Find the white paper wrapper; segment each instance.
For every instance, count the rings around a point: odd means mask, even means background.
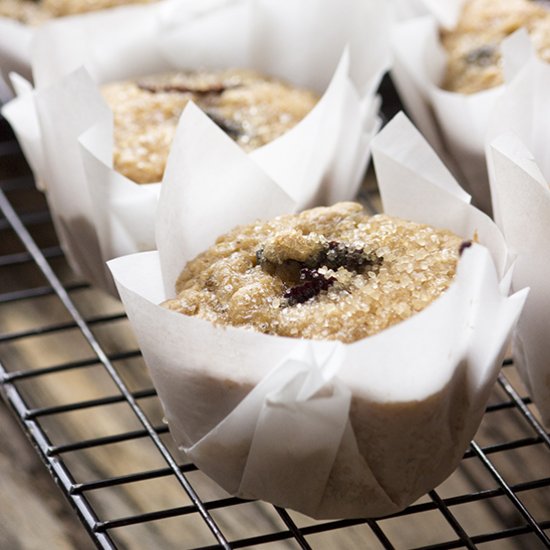
[[[407,20],[396,24],[392,33],[392,47],[394,54],[392,74],[401,97],[409,113],[419,128],[472,197],[475,205],[490,214],[491,203],[484,149],[486,131],[491,110],[496,99],[502,92],[501,86],[473,94],[464,94],[449,92],[440,88],[446,65],[446,54],[439,39],[439,27],[452,28],[460,12],[462,0],[449,0],[445,2],[430,2],[432,14]]]
[[[401,21],[425,15],[433,15],[440,23],[444,28],[452,28],[456,22],[465,0],[391,0],[394,21]]]
[[[224,328],[162,308],[158,304],[173,294],[175,280],[184,263],[237,223],[246,223],[287,211],[289,197],[244,154],[230,168],[221,162],[214,169],[201,166],[186,173],[186,186],[177,176],[185,166],[180,156],[171,156],[161,194],[157,224],[159,251],[140,253],[108,262],[162,402],[172,435],[193,462],[231,493],[247,498],[261,498],[319,518],[385,515],[400,510],[445,479],[458,464],[481,418],[511,331],[525,299],[526,291],[506,298],[510,281],[507,251],[500,233],[491,220],[468,204],[468,198],[406,118],[400,114],[374,139],[373,152],[387,213],[446,227],[470,239],[476,230],[482,246],[475,244],[463,253],[456,279],[447,292],[423,312],[377,335],[351,344],[284,338],[231,327]],[[210,222],[198,231],[199,216],[189,219],[204,201]],[[213,146],[221,159],[232,144],[218,135]],[[176,137],[177,146],[192,146],[182,125]],[[217,179],[223,180],[224,196],[209,194]],[[259,200],[253,208],[246,200],[252,185]]]
[[[9,82],[8,76],[12,71],[22,75],[27,79],[31,79],[30,56],[30,46],[32,38],[32,29],[28,26],[4,17],[0,17],[0,81]],[[7,87],[2,86],[0,89],[0,101],[6,101],[12,96],[12,91]]]
[[[6,17],[0,16],[0,81],[4,81],[8,84],[10,83],[9,74],[14,72],[22,76],[26,79],[30,81],[32,76],[31,62],[32,54],[32,46],[33,38],[39,28],[38,26],[32,26],[24,24]],[[0,87],[0,101],[6,101],[12,97],[12,90],[7,87]],[[121,6],[114,9],[129,13],[136,9],[141,10],[142,8],[138,6]],[[73,21],[88,17],[90,15],[86,13],[81,15],[71,16],[71,20]]]
[[[112,119],[99,93],[97,83],[176,68],[186,69],[232,67],[250,67],[324,94],[314,109],[286,135],[249,154],[262,172],[283,187],[293,200],[291,210],[355,197],[369,156],[369,141],[378,129],[376,88],[389,63],[388,35],[389,13],[374,0],[346,0],[345,5],[335,1],[220,0],[208,2],[175,2],[134,10],[131,19],[118,13],[90,15],[79,23],[56,22],[43,27],[36,36],[33,66],[37,90],[17,84],[22,94],[2,111],[16,131],[38,180],[46,186],[65,248],[74,267],[98,285],[108,289],[110,282],[104,271],[104,261],[117,256],[155,248],[153,222],[161,184],[137,185],[112,169]],[[206,120],[207,116],[197,111],[187,117],[189,134],[201,145],[196,152],[208,167],[216,157],[210,149],[210,142],[220,130]],[[243,154],[235,146],[226,153],[237,160]],[[189,160],[189,154],[184,150],[172,152]],[[72,70],[84,62],[85,68]]]
[[[507,84],[505,92],[496,105],[490,125],[487,150],[495,219],[501,228],[509,247],[518,255],[513,277],[513,286],[517,289],[529,286],[531,290],[513,340],[515,361],[546,425],[550,428],[550,282],[547,277],[550,270],[550,254],[548,244],[550,240],[550,159],[547,151],[550,140],[550,106],[547,93],[550,88],[550,66],[540,61],[533,55],[513,80]],[[528,39],[518,36],[513,54],[529,48]]]

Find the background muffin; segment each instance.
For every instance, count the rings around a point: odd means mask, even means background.
[[[358,203],[340,203],[330,207],[323,207],[238,227],[218,238],[214,245],[187,264],[176,284],[177,297],[163,304],[168,308],[189,315],[196,315],[215,323],[248,327],[268,334],[315,339],[335,339],[345,342],[352,342],[375,334],[423,309],[447,289],[454,277],[462,239],[451,232],[385,215],[368,216]]]
[[[34,25],[40,24],[50,18],[51,14],[43,8],[43,6],[31,0],[0,0],[0,17],[5,17],[13,19],[25,24]]]
[[[474,244],[463,253],[453,283],[429,308],[372,336],[351,343],[288,337],[230,326],[221,326],[196,316],[182,315],[159,305],[172,296],[182,266],[238,222],[245,226],[259,216],[269,220],[275,208],[285,211],[284,200],[268,179],[242,189],[241,182],[255,165],[252,159],[228,176],[227,165],[208,172],[208,181],[219,180],[225,198],[196,193],[205,186],[200,165],[197,173],[186,172],[193,189],[185,186],[170,164],[162,189],[157,222],[158,251],[126,256],[109,264],[157,389],[173,437],[189,459],[227,491],[244,498],[260,498],[319,518],[380,516],[398,511],[446,478],[460,460],[482,416],[512,328],[526,293],[507,297],[506,254],[502,237],[490,219],[472,207],[427,145],[401,116],[389,123],[373,142],[375,162],[387,214],[438,226],[442,224],[466,239],[478,229],[480,239],[488,248]],[[304,246],[292,247],[285,238],[266,243],[258,258],[276,262],[291,253],[299,261],[308,261],[319,243],[312,233],[292,236]],[[360,216],[360,209],[350,203],[308,212],[302,220],[308,226],[308,216],[340,222]],[[199,233],[192,212],[201,203],[207,208],[209,222]],[[220,250],[227,246],[227,257],[241,263],[230,247],[239,247],[237,235],[227,243],[219,242]],[[243,263],[253,265],[255,242]],[[361,254],[355,249],[349,265],[358,263]],[[252,208],[246,207],[257,195],[265,197]],[[224,461],[219,461],[219,448],[224,448]]]
[[[166,162],[181,113],[189,101],[195,102],[211,119],[246,151],[258,148],[278,137],[298,123],[316,104],[318,96],[314,93],[249,70],[230,69],[221,71],[208,71],[178,72],[142,78],[138,80],[104,84],[100,91],[114,113],[114,167],[136,183],[153,183],[162,179]]]
[[[370,154],[370,140],[379,127],[377,87],[389,61],[388,37],[384,30],[390,15],[376,0],[345,0],[346,9],[333,0],[318,0],[323,9],[312,11],[308,4],[285,1],[264,4],[253,0],[208,6],[198,2],[160,2],[132,9],[105,10],[85,17],[60,18],[37,30],[35,41],[37,55],[33,67],[36,89],[28,94],[22,94],[3,110],[18,133],[37,179],[44,183],[64,248],[72,264],[83,276],[114,293],[111,276],[105,271],[105,260],[124,254],[155,247],[154,220],[161,184],[138,185],[113,167],[114,141],[113,114],[100,92],[103,84],[174,71],[247,67],[315,91],[321,98],[307,116],[279,138],[250,152],[259,179],[267,178],[284,188],[289,205],[285,212],[355,198]],[[231,157],[230,172],[248,155],[211,120],[225,114],[221,109],[211,113],[211,118],[190,102],[181,115],[178,130],[189,124],[189,132],[178,148],[174,139],[169,158],[195,156],[208,169],[217,167],[220,158]],[[237,87],[222,93],[239,109],[249,101],[244,89]],[[40,132],[40,147],[25,142],[31,134],[24,128],[29,122]],[[332,40],[319,42],[319,29],[326,29]],[[285,113],[274,116],[278,126],[289,122]],[[259,86],[255,93],[264,99],[271,94]],[[210,189],[211,196],[225,193],[223,188]],[[288,9],[293,12],[293,25],[288,29]],[[189,17],[189,11],[201,13],[201,17]],[[208,189],[207,179],[203,179],[203,190]]]
[[[475,93],[501,84],[503,80],[500,46],[503,39],[522,27],[527,30],[538,53],[543,60],[550,62],[550,11],[545,4],[527,0],[467,0],[457,26],[452,30],[442,32],[441,39],[448,55],[447,69],[442,87],[450,91],[465,93]]]
[[[51,18],[84,13],[94,11],[130,4],[144,4],[154,2],[159,0],[42,0],[37,2],[32,0],[0,0],[0,16],[12,18],[29,25],[37,25]]]

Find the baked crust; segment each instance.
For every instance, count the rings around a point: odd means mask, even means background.
[[[339,203],[331,207],[321,207],[263,222],[238,227],[218,238],[213,246],[188,263],[177,281],[177,297],[163,304],[168,308],[189,315],[196,315],[217,324],[248,327],[268,334],[316,339],[333,339],[350,342],[372,335],[421,311],[445,291],[453,280],[463,240],[451,232],[385,215],[367,216],[358,203]]]
[[[195,102],[231,137],[246,151],[250,151],[275,139],[297,124],[316,104],[318,97],[312,92],[294,87],[278,80],[264,76],[249,70],[230,69],[219,71],[176,72],[146,77],[141,79],[107,84],[102,87],[102,94],[114,113],[115,137],[114,165],[117,170],[137,183],[150,183],[161,181],[170,148],[181,113],[189,101]]]
[[[32,25],[38,25],[52,18],[70,15],[74,15],[94,11],[130,4],[145,4],[154,2],[159,0],[42,0],[38,2],[31,0],[0,0],[0,16],[8,17],[17,20],[22,23]]]
[[[442,32],[441,39],[448,56],[447,69],[443,84],[444,88],[451,91],[469,94],[495,87],[503,82],[502,66],[500,47],[501,41],[521,27],[526,28],[540,57],[550,63],[550,10],[542,3],[526,0],[469,0],[465,5],[461,16],[455,30]]]

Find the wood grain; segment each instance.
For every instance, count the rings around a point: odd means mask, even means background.
[[[84,550],[94,548],[90,538],[47,471],[4,403],[0,400],[0,439],[3,443],[0,448],[0,548],[8,550],[55,548],[61,550],[76,548]]]
[[[166,469],[166,463],[149,438],[139,435],[142,426],[127,403],[115,400],[121,394],[79,331],[70,325],[71,318],[57,297],[52,295],[0,304],[0,333],[9,334],[66,323],[67,327],[40,335],[17,338],[0,344],[0,361],[9,372],[72,364],[74,368],[15,383],[30,408],[36,409],[110,397],[116,402],[38,417],[52,445],[62,445],[115,435],[138,433],[117,443],[97,445],[60,455],[77,482],[87,482],[135,473]],[[22,433],[10,411],[0,405],[0,531],[0,549],[86,549],[94,546]],[[151,480],[121,484],[85,493],[101,521],[111,520],[190,505],[190,499],[170,472]],[[181,549],[212,544],[216,541],[196,513],[156,521],[147,521],[109,531],[120,549]],[[380,520],[379,525],[397,548],[407,548],[457,539],[452,527],[437,509],[408,516]],[[212,515],[230,541],[286,530],[285,525],[272,506],[259,502],[235,504],[213,509]],[[451,511],[471,536],[523,525],[523,520],[507,498],[498,496],[452,507]],[[550,452],[538,443],[489,455],[508,483],[550,478]],[[514,408],[487,414],[476,437],[480,445],[490,445],[533,437],[533,432]],[[367,523],[308,535],[309,544],[318,549],[383,548]],[[498,487],[477,458],[469,458],[437,491],[443,499]],[[90,325],[104,350],[111,355],[137,350],[136,342],[126,319],[118,319]],[[46,285],[43,277],[32,262],[0,268],[0,294]],[[74,291],[70,296],[86,319],[122,313],[121,303],[94,289]],[[132,392],[153,388],[147,370],[140,356],[113,361],[116,371]],[[163,427],[161,406],[155,395],[138,399],[138,404],[154,427],[160,427],[163,440],[178,463],[186,464]],[[550,520],[550,493],[548,486],[519,494],[537,520]],[[229,496],[198,470],[186,474],[202,500],[209,503]],[[528,534],[486,544],[482,548],[530,550],[543,547],[535,537]],[[11,193],[15,206],[26,211],[44,209],[43,199],[38,193]],[[48,223],[33,226],[33,235],[42,248],[55,244],[55,237]],[[1,232],[0,254],[20,252],[24,249],[11,231]],[[77,280],[62,258],[50,262],[65,285]],[[290,511],[299,528],[324,524]],[[299,547],[291,540],[270,543],[268,549],[287,549]],[[508,367],[507,375],[524,394],[515,372]],[[492,398],[493,403],[508,399],[498,387]],[[431,502],[427,496],[420,502]]]

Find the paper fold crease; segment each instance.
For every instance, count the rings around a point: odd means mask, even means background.
[[[247,498],[261,498],[320,518],[378,516],[397,512],[445,479],[458,464],[481,419],[511,333],[526,296],[526,290],[508,298],[508,255],[501,236],[491,220],[470,206],[457,183],[446,176],[425,143],[405,118],[397,117],[374,140],[373,149],[382,195],[413,205],[417,221],[427,221],[443,203],[449,228],[467,239],[477,230],[480,241],[464,251],[455,280],[447,292],[422,312],[374,336],[349,344],[278,337],[240,328],[218,326],[162,308],[158,304],[173,294],[173,281],[184,261],[190,258],[189,239],[194,234],[193,251],[210,246],[214,236],[201,236],[181,220],[195,201],[185,193],[178,179],[165,181],[157,221],[159,251],[124,257],[108,262],[164,407],[174,440],[195,463],[229,492]],[[244,194],[226,205],[225,217],[213,211],[218,231],[227,232],[234,224],[251,222],[246,208],[239,220]],[[243,154],[243,163],[224,183],[236,189],[254,163]],[[405,136],[423,163],[426,175],[403,156],[401,137]],[[385,212],[397,216],[401,202],[388,200]],[[257,217],[270,217],[284,195],[269,202],[270,216],[256,212]],[[258,181],[268,194],[273,182],[265,179]],[[431,182],[435,173],[442,176],[437,185]],[[413,180],[402,180],[402,175],[413,174]],[[423,200],[431,188],[432,201]]]
[[[18,80],[21,95],[2,109],[21,142],[36,179],[45,187],[64,250],[75,270],[95,284],[112,292],[112,281],[102,268],[106,259],[155,248],[154,220],[161,184],[137,185],[112,169],[112,119],[99,91],[99,84],[174,69],[241,67],[253,69],[317,91],[322,97],[309,114],[288,133],[250,154],[263,176],[273,179],[292,199],[288,211],[355,197],[369,157],[370,141],[380,125],[377,116],[379,101],[374,93],[389,63],[389,11],[375,0],[345,0],[344,4],[330,0],[295,2],[288,0],[231,0],[207,3],[191,0],[184,2],[162,2],[122,12],[96,14],[52,22],[41,27],[33,39],[33,67],[36,90]],[[180,139],[181,144],[194,141],[194,158],[183,148],[172,146],[171,153],[182,157],[181,168],[204,163],[206,172],[213,168],[210,143],[219,140],[220,128],[205,121],[206,115],[197,113],[186,117],[188,139]],[[228,146],[223,148],[226,156],[215,160],[221,165],[241,162],[242,152]],[[331,28],[322,43],[318,40],[319,32]],[[87,256],[78,248],[83,240],[86,244]],[[366,31],[359,22],[368,21]],[[221,187],[215,194],[225,195]]]

